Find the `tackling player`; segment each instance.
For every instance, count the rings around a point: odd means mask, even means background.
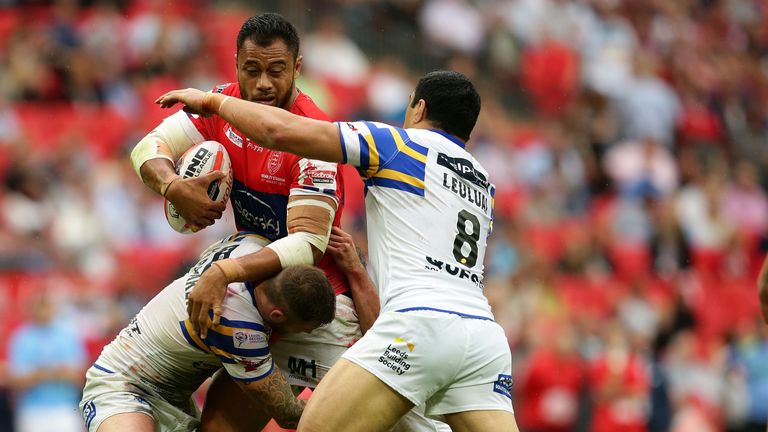
[[[220,324],[211,328],[205,338],[199,338],[190,326],[185,308],[186,297],[205,269],[221,265],[222,260],[235,258],[261,250],[268,242],[259,236],[248,234],[235,234],[209,247],[186,275],[173,282],[148,303],[131,322],[102,352],[95,364],[88,370],[80,408],[90,432],[128,431],[192,431],[198,428],[200,414],[191,396],[204,380],[222,366],[238,387],[283,427],[295,427],[305,404],[294,396],[288,383],[274,363],[268,342],[272,330],[284,333],[308,332],[333,320],[335,310],[335,293],[321,270],[311,266],[295,266],[283,271],[273,279],[257,284],[252,282],[234,283],[228,286]]]
[[[518,431],[511,404],[511,353],[503,329],[494,322],[490,307],[482,292],[483,264],[487,236],[491,228],[494,188],[482,166],[464,149],[480,110],[480,98],[471,82],[459,73],[439,70],[422,76],[407,107],[403,129],[373,122],[340,122],[335,125],[296,116],[281,110],[192,89],[170,91],[155,101],[165,108],[181,102],[189,112],[220,115],[248,137],[266,146],[313,158],[354,165],[367,184],[366,205],[370,261],[375,282],[380,291],[383,310],[371,329],[331,369],[314,393],[299,426],[299,431],[386,431],[413,406],[425,403],[427,415],[444,417],[454,431]],[[216,294],[216,302],[224,296],[220,289],[233,279],[221,277],[217,272],[205,272],[196,288]],[[249,256],[235,261],[240,272],[235,280],[260,273],[263,264]],[[194,304],[190,301],[189,310],[195,322],[204,322],[212,303]]]

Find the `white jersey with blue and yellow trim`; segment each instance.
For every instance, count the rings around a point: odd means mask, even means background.
[[[186,298],[200,276],[214,261],[242,256],[262,249],[269,242],[260,237],[247,234],[236,234],[214,244],[203,253],[199,262],[186,274],[173,282],[148,303],[131,322],[102,352],[94,366],[104,371],[120,373],[174,404],[184,403],[206,378],[223,366],[233,380],[254,381],[266,377],[273,369],[273,361],[268,344],[270,330],[265,328],[255,303],[252,284],[231,283],[222,306],[223,312],[220,325],[209,330],[205,340],[201,340],[191,329],[186,309]]]
[[[491,309],[483,293],[483,260],[492,220],[494,185],[489,182],[487,172],[464,148],[464,143],[450,135],[438,130],[396,128],[382,123],[362,121],[337,123],[340,133],[344,162],[356,167],[366,186],[366,209],[370,262],[374,280],[380,291],[382,312],[419,309],[432,309],[492,319]]]

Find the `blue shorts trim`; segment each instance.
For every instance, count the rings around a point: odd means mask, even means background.
[[[110,370],[95,363],[94,362],[93,367],[104,372],[112,374],[116,372]]]

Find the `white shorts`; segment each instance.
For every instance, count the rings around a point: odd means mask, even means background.
[[[464,317],[456,314],[429,310],[416,310],[407,312],[386,312],[380,315],[373,326],[362,339],[346,352],[343,357],[372,373],[389,386],[416,405],[425,404],[425,414],[435,418],[445,414],[476,410],[502,410],[512,412],[511,395],[511,355],[507,339],[502,328],[495,321]]]
[[[321,379],[346,351],[362,337],[356,312],[353,301],[345,295],[337,295],[336,314],[332,322],[317,329],[309,334],[305,333],[285,335],[270,347],[273,357],[280,370],[290,384],[304,387],[315,388]],[[425,418],[422,408],[417,407],[400,420],[392,431],[427,432],[451,431],[446,424]]]
[[[162,398],[143,388],[130,378],[120,373],[108,372],[93,366],[86,372],[86,382],[80,404],[80,409],[88,432],[96,432],[103,421],[116,414],[129,413],[142,413],[155,419],[155,432],[192,432],[199,426],[200,410],[190,398],[188,406],[180,407],[174,405]]]
[[[320,380],[350,346],[362,337],[356,311],[352,299],[344,295],[336,295],[336,313],[333,321],[316,329],[310,333],[301,333],[284,335],[270,347],[275,363],[291,385],[315,388]]]

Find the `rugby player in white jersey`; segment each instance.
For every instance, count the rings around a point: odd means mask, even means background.
[[[87,371],[86,382],[80,407],[89,432],[130,431],[134,432],[173,431],[183,432],[196,430],[200,423],[200,412],[190,397],[206,378],[221,368],[237,383],[240,389],[283,427],[296,427],[305,403],[295,397],[288,382],[275,364],[268,343],[273,330],[282,334],[308,332],[333,320],[335,312],[335,295],[331,284],[320,269],[306,265],[293,266],[283,271],[274,278],[260,283],[246,282],[229,284],[219,325],[212,327],[203,340],[193,330],[187,318],[186,298],[202,273],[222,260],[235,258],[259,251],[269,243],[264,238],[251,234],[239,233],[224,239],[208,248],[188,273],[173,282],[148,303],[132,321],[102,352],[95,364]]]
[[[316,389],[299,424],[299,431],[386,431],[413,406],[425,404],[426,415],[444,418],[454,431],[518,431],[511,404],[511,352],[502,328],[495,323],[487,300],[482,293],[483,263],[487,236],[491,228],[494,188],[483,168],[464,148],[480,112],[480,98],[471,82],[458,72],[436,71],[421,77],[406,111],[404,129],[373,122],[342,122],[334,124],[303,118],[277,109],[192,89],[170,91],[155,101],[165,108],[181,102],[185,110],[203,115],[218,114],[249,138],[271,149],[277,149],[316,159],[351,164],[357,168],[367,187],[366,204],[370,265],[381,296],[381,314],[367,334],[344,354]],[[202,327],[210,324],[209,310],[219,305],[228,279],[217,270],[204,273],[194,290],[199,294],[187,305],[192,324]],[[262,264],[251,256],[236,259],[239,281],[260,274]]]

